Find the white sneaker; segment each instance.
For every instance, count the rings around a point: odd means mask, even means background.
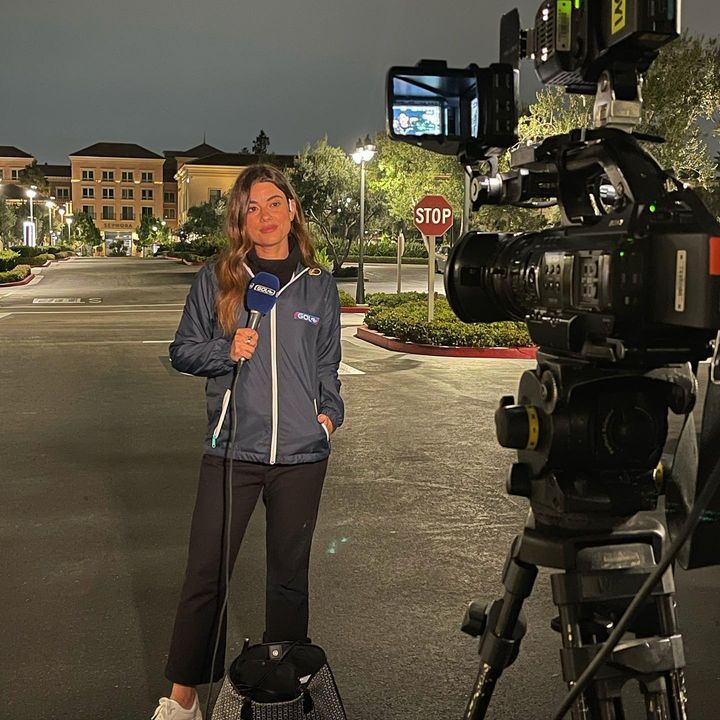
[[[193,705],[190,709],[186,709],[174,700],[167,697],[160,698],[159,704],[150,720],[202,720],[202,713],[199,706],[198,697],[196,693]]]

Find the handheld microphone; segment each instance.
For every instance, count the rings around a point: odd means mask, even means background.
[[[247,327],[256,330],[262,316],[270,312],[276,303],[278,293],[280,286],[280,282],[277,276],[271,274],[266,272],[259,272],[252,279],[249,284],[246,297],[246,304],[247,308],[250,312],[250,318]]]
[[[277,300],[277,293],[280,287],[280,282],[277,276],[266,272],[259,272],[252,279],[249,284],[246,297],[246,307],[250,312],[250,316],[246,327],[256,330],[263,315],[271,311]],[[244,364],[246,358],[241,358],[238,362],[238,368]]]
[[[249,284],[246,297],[246,306],[250,313],[249,319],[246,327],[256,330],[263,315],[267,314],[275,306],[280,285],[279,277],[265,272],[259,272],[252,279]],[[220,416],[212,437],[212,448],[216,446],[236,384],[241,369],[247,358],[241,357],[235,366],[231,387],[226,390],[223,398]]]

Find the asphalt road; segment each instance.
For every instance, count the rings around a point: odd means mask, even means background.
[[[16,720],[121,720],[149,718],[159,696],[168,690],[162,673],[182,575],[205,421],[202,379],[180,375],[169,367],[167,352],[194,269],[159,259],[76,259],[46,268],[31,286],[0,290],[0,381],[2,404],[0,511],[2,642],[0,669],[0,717]],[[467,601],[475,595],[490,599],[498,595],[506,548],[525,520],[526,502],[504,495],[504,478],[513,454],[496,446],[492,414],[500,395],[514,392],[526,361],[434,358],[390,353],[353,338],[355,316],[343,317],[345,424],[336,435],[313,551],[311,637],[326,648],[351,720],[459,720],[477,670],[477,643],[457,630]],[[500,680],[488,718],[511,720],[548,718],[563,694],[547,571],[542,571],[526,607],[530,627],[519,658]],[[719,572],[714,568],[678,575],[678,609],[686,643],[691,720],[720,718],[720,629],[718,613]],[[229,657],[238,651],[245,635],[258,640],[262,630],[264,571],[263,505],[259,506],[246,538],[233,579]],[[374,266],[376,290],[393,283],[393,267]],[[426,270],[414,267],[420,283]]]

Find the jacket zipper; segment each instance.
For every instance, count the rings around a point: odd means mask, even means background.
[[[272,309],[270,314],[271,324],[271,362],[272,384],[272,433],[270,451],[269,464],[274,465],[276,462],[279,419],[278,394],[277,355],[277,337],[276,304]],[[277,293],[277,298],[288,287],[306,272],[309,268],[305,268],[298,274],[293,276],[291,280]]]
[[[278,419],[278,398],[277,375],[276,325],[276,305],[271,309],[271,360],[272,382],[272,434],[269,461],[271,465],[276,463],[277,445]]]

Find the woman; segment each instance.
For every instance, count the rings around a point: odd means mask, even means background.
[[[188,296],[178,331],[170,348],[171,363],[177,370],[208,378],[206,385],[208,427],[191,530],[188,563],[165,673],[173,685],[169,698],[162,698],[154,716],[158,720],[202,720],[195,685],[220,680],[224,671],[226,621],[221,621],[219,649],[212,665],[225,589],[224,473],[227,460],[232,457],[232,519],[230,525],[230,567],[234,562],[248,522],[261,491],[266,510],[267,573],[265,642],[307,639],[308,620],[308,568],[311,545],[329,452],[329,437],[342,422],[344,409],[339,391],[340,315],[338,291],[331,274],[319,267],[297,195],[279,169],[259,164],[246,169],[237,179],[229,195],[226,226],[229,245],[215,265],[207,265],[198,273]],[[281,282],[276,304],[255,330],[246,327],[248,315],[243,303],[250,278],[259,271],[273,273]],[[245,359],[229,412],[222,412],[222,401],[239,359]],[[234,439],[230,436],[233,406],[236,410],[237,427]]]

